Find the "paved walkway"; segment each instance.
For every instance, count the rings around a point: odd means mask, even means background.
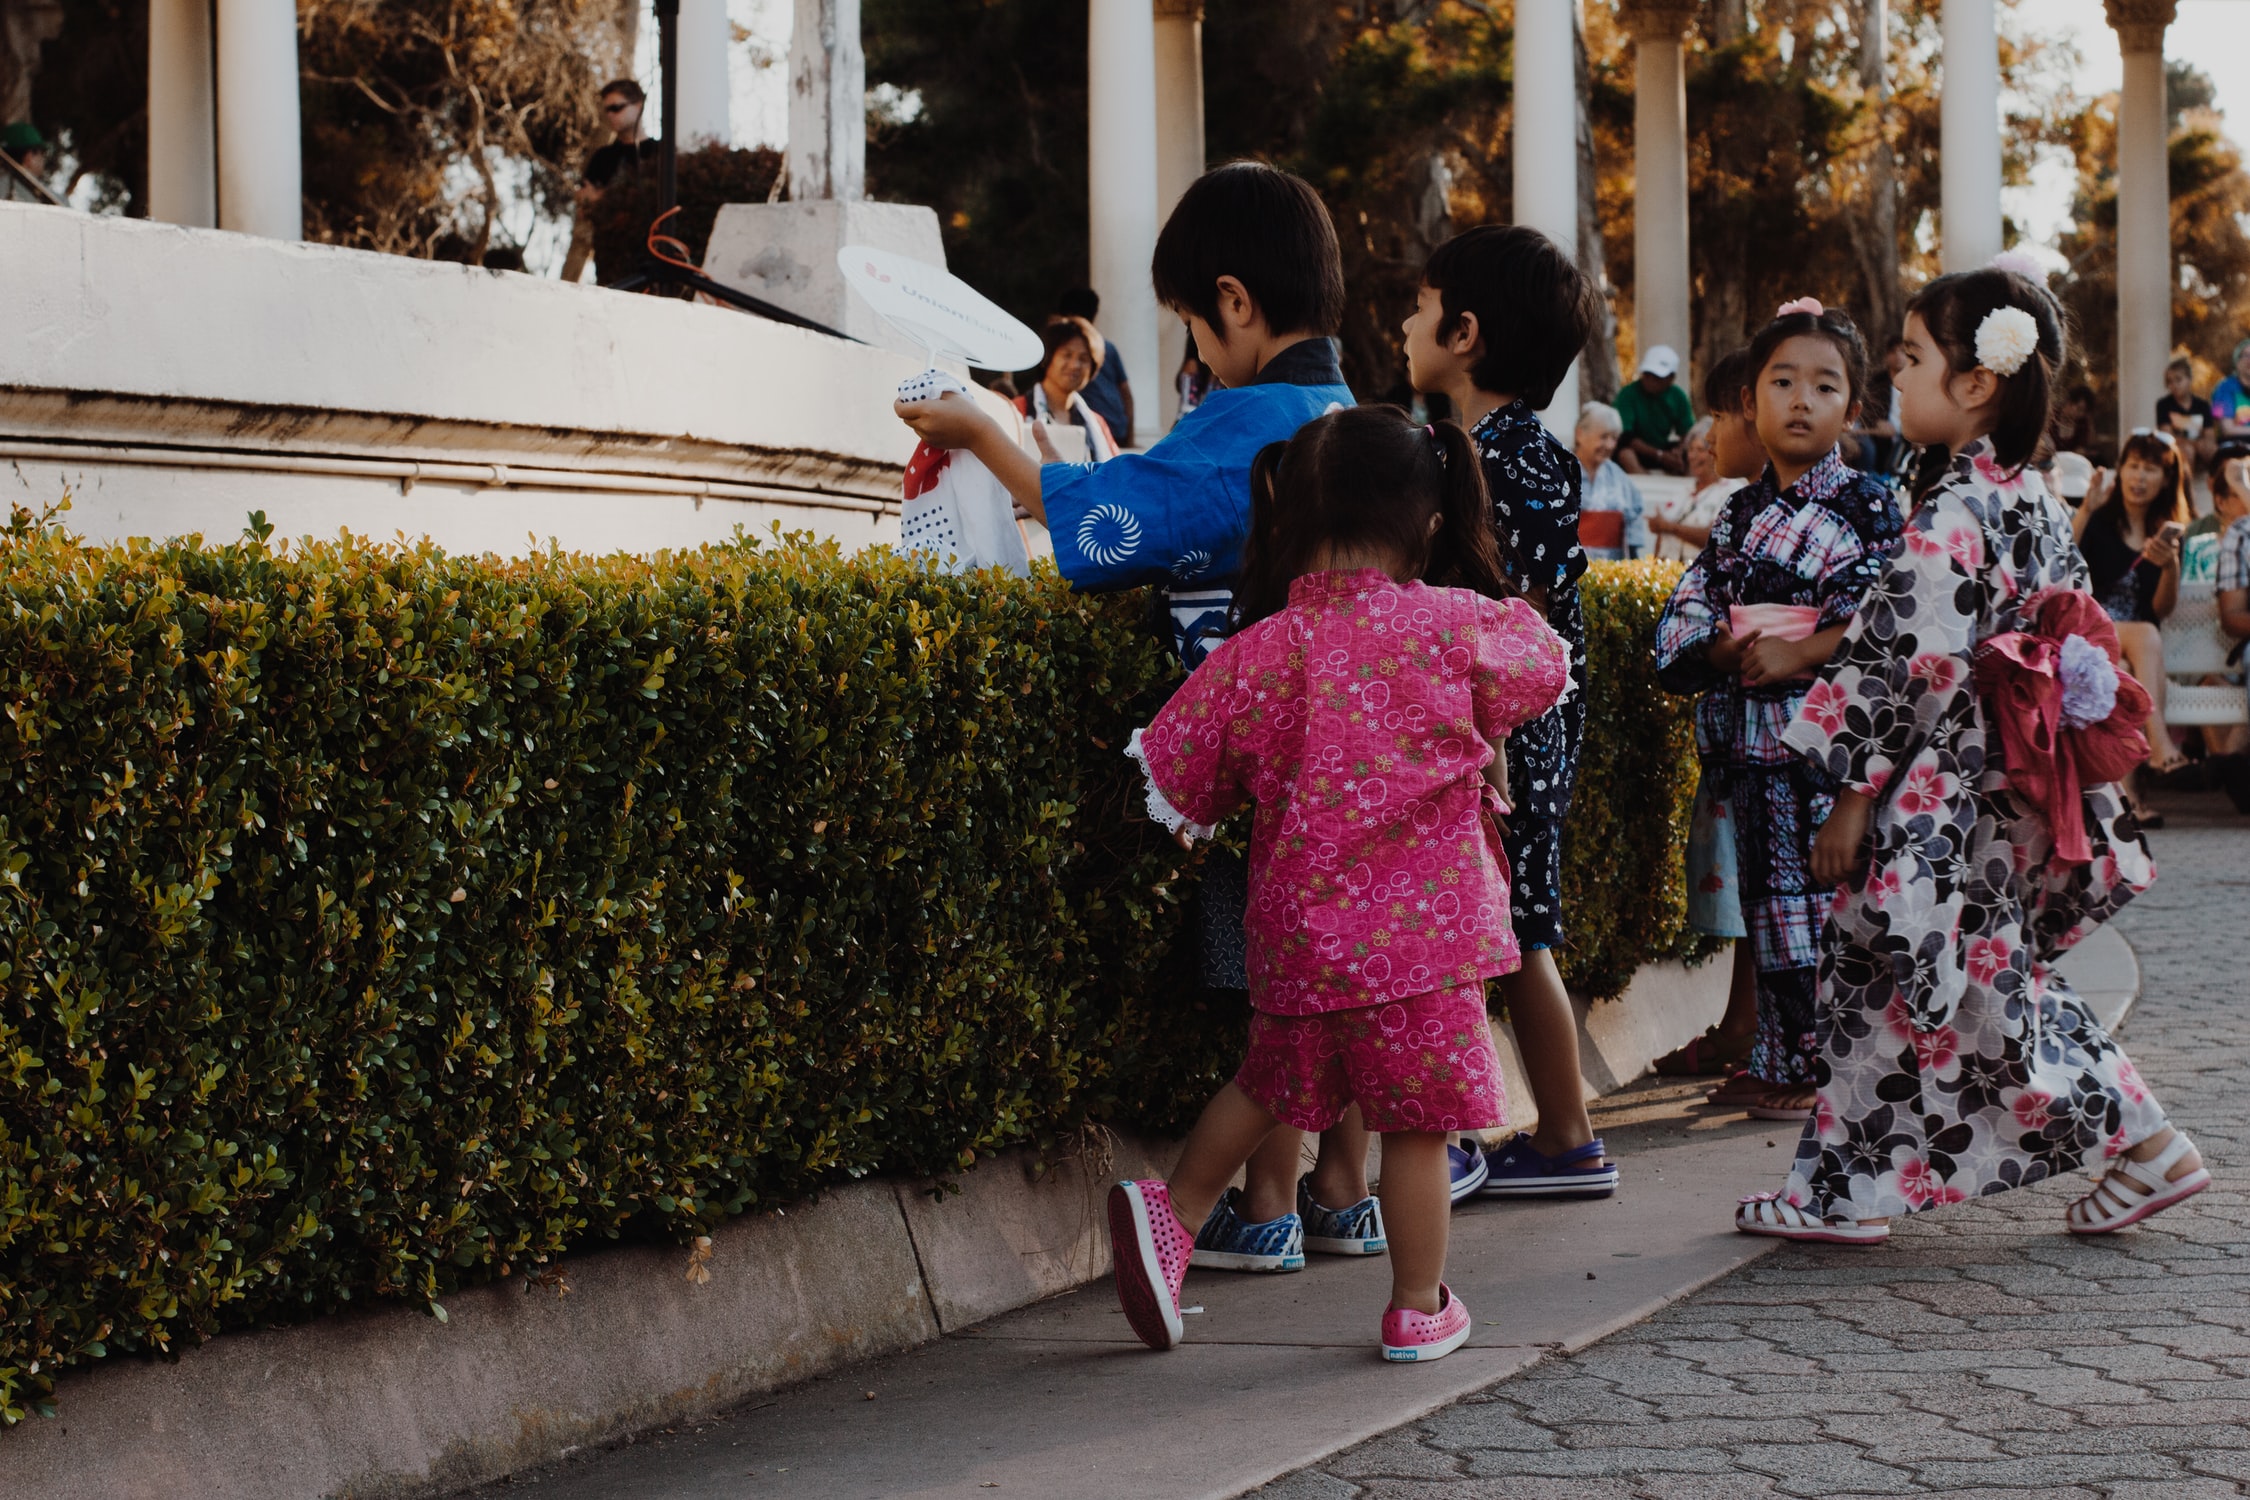
[[[1714,1496],[1758,1494],[1715,1445],[1749,1443],[1765,1427],[1766,1382],[1803,1406],[1803,1367],[1770,1345],[1769,1323],[1816,1316],[1811,1306],[1770,1307],[1824,1279],[1864,1283],[1917,1263],[1899,1248],[1835,1274],[1730,1229],[1736,1196],[1778,1176],[1796,1131],[1699,1104],[1703,1083],[1645,1084],[1603,1101],[1596,1117],[1627,1167],[1625,1190],[1598,1203],[1472,1203],[1457,1212],[1448,1277],[1480,1318],[1470,1346],[1429,1368],[1384,1366],[1371,1347],[1389,1276],[1385,1261],[1320,1258],[1306,1274],[1275,1278],[1191,1272],[1185,1300],[1202,1308],[1179,1351],[1153,1356],[1127,1330],[1106,1280],[902,1354],[840,1372],[692,1427],[683,1426],[489,1487],[480,1495],[541,1500],[972,1500],[1010,1496],[1096,1500],[1237,1496],[1314,1461],[1323,1472],[1296,1474],[1268,1493],[1303,1496],[1573,1493],[1523,1475],[1662,1474],[1642,1447],[1582,1448],[1665,1418],[1632,1370],[1711,1409],[1755,1419],[1729,1428],[1673,1426],[1662,1457]],[[2084,989],[2115,1007],[2132,985],[2131,953],[2112,938],[2073,961]],[[1661,1309],[1716,1281],[1724,1312],[1684,1333]],[[1731,1341],[1651,1366],[1637,1341],[1652,1313],[1673,1342]],[[1729,1349],[1757,1367],[1731,1379],[1696,1363]],[[1741,1280],[1751,1263],[1783,1265],[1788,1292]],[[1513,1403],[1522,1392],[1552,1390],[1544,1429]],[[1809,1419],[1792,1430],[1818,1456],[1838,1451]],[[1613,1483],[1574,1493],[1623,1496],[1633,1488]],[[1749,1297],[1757,1335],[1735,1330]],[[2050,1253],[2085,1252],[2044,1235]]]
[[[2138,951],[2145,990],[2125,1037],[2144,1074],[2197,1141],[2220,1181],[2191,1204],[2112,1239],[2078,1243],[2063,1235],[2060,1216],[2077,1178],[1912,1219],[1879,1251],[1789,1245],[1600,1344],[1544,1363],[1438,1413],[1266,1486],[1263,1500],[1666,1500],[1871,1494],[2179,1500],[2250,1493],[2250,1020],[2250,826],[2212,802],[2193,801],[2155,836],[2160,882],[2118,924]]]

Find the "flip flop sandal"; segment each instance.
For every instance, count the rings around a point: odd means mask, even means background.
[[[1762,1101],[1774,1086],[1753,1077],[1745,1069],[1732,1074],[1720,1085],[1707,1093],[1705,1102],[1722,1107],[1741,1107]]]
[[[1774,1087],[1757,1102],[1748,1104],[1745,1111],[1751,1118],[1764,1120],[1801,1122],[1813,1118],[1817,1104],[1817,1095],[1811,1087]],[[1777,1102],[1781,1099],[1813,1093],[1815,1103],[1800,1105]]]
[[[1652,1067],[1659,1076],[1696,1076],[1727,1075],[1739,1068],[1747,1060],[1752,1043],[1746,1040],[1737,1044],[1726,1043],[1721,1037],[1718,1027],[1713,1026],[1678,1049],[1658,1059]]]
[[[1854,1245],[1875,1245],[1888,1239],[1889,1224],[1864,1225],[1848,1220],[1833,1223],[1816,1217],[1781,1199],[1780,1193],[1768,1192],[1741,1198],[1735,1217],[1735,1227],[1741,1233],[1808,1242]]]
[[[2209,1171],[2203,1166],[2172,1180],[2166,1174],[2194,1145],[2184,1132],[2175,1131],[2174,1141],[2157,1156],[2145,1162],[2122,1157],[2112,1161],[2095,1188],[2072,1203],[2066,1213],[2066,1228],[2074,1235],[2107,1234],[2131,1226],[2204,1190],[2212,1181]],[[2121,1191],[2114,1179],[2123,1179],[2138,1191]]]

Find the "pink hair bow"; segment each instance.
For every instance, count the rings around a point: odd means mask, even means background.
[[[1781,305],[1774,316],[1778,319],[1801,313],[1808,314],[1817,318],[1826,311],[1818,299],[1808,296]]]

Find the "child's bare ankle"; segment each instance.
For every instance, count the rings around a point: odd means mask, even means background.
[[[1435,1283],[1425,1288],[1404,1289],[1394,1284],[1390,1307],[1400,1310],[1410,1310],[1433,1316],[1441,1310],[1441,1291]]]

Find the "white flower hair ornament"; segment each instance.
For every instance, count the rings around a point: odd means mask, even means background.
[[[2038,352],[2039,336],[2037,322],[2030,312],[2014,306],[2004,306],[1989,312],[1979,325],[1975,337],[1975,350],[1979,365],[2002,376],[2014,376]]]

